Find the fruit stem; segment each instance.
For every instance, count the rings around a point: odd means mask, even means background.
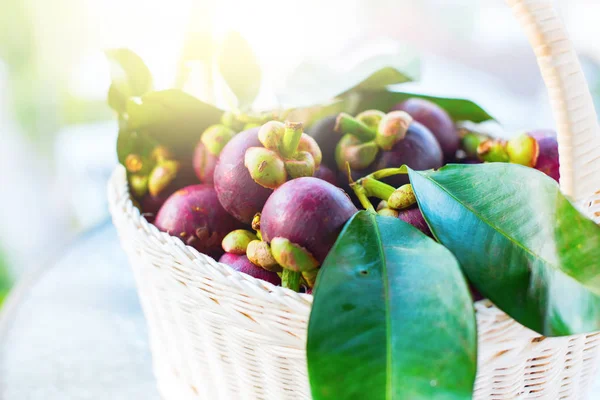
[[[285,125],[286,125],[281,148],[281,155],[286,158],[290,158],[296,153],[301,137],[303,133],[303,127],[302,123],[290,122],[286,122]]]
[[[360,180],[361,185],[365,190],[368,197],[376,197],[382,200],[387,201],[392,194],[396,189],[392,186],[385,183],[377,180],[369,176],[368,176]]]
[[[365,177],[366,178],[372,178],[378,180],[397,175],[406,174],[408,174],[408,169],[406,165],[404,165],[398,168],[388,168],[379,170]]]
[[[350,185],[359,200],[361,204],[365,209],[366,210],[371,212],[376,213],[376,212],[373,206],[369,200],[368,197],[366,189],[358,182],[357,182],[350,184]]]
[[[284,269],[281,276],[282,286],[289,289],[296,291],[294,292],[299,292],[300,288],[301,273],[293,271],[286,269]]]
[[[334,130],[339,133],[344,134],[351,134],[355,136],[362,141],[365,142],[374,140],[376,136],[376,131],[360,121],[345,113],[340,113],[336,120],[336,124]]]

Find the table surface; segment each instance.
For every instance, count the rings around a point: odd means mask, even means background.
[[[96,399],[127,400],[136,399],[153,400],[159,398],[151,368],[151,360],[145,323],[136,292],[132,275],[112,224],[108,221],[82,237],[55,261],[47,264],[19,285],[9,299],[0,322],[0,400],[79,400]]]
[[[107,222],[83,236],[54,262],[48,263],[19,284],[9,299],[0,319],[0,399],[5,400],[129,400],[133,399],[158,400],[159,396],[152,373],[146,326],[139,303],[132,275],[112,224]],[[600,375],[590,395],[590,399],[600,398]]]

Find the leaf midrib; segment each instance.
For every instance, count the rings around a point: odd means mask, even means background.
[[[496,226],[497,225],[491,223],[488,219],[483,217],[478,213],[474,211],[474,210],[445,189],[445,187],[440,184],[436,181],[428,176],[425,176],[416,171],[414,171],[426,179],[434,184],[464,208],[469,211],[490,227],[500,234],[510,242],[514,244],[516,247],[520,248],[532,257],[540,259],[544,263],[550,266],[555,270],[560,272],[576,280],[580,285],[581,283],[577,279],[571,276],[555,265],[551,263],[541,256],[538,255],[526,247],[517,242],[501,229]]]
[[[393,364],[392,360],[393,356],[393,352],[391,349],[391,324],[392,320],[391,316],[390,307],[391,302],[386,258],[378,222],[376,216],[370,213],[369,214],[374,224],[374,228],[376,236],[378,250],[380,254],[380,258],[382,262],[382,274],[384,289],[384,296],[386,307],[385,306],[386,330],[386,367],[387,371],[386,378],[386,398],[390,400],[392,399],[392,372]]]

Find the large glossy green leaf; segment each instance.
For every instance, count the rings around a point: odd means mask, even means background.
[[[412,97],[416,97],[426,99],[439,105],[446,110],[455,121],[465,121],[482,122],[494,119],[490,114],[472,101],[463,99],[438,97],[414,93],[393,91],[372,92],[367,92],[362,94],[358,108],[361,110],[370,109],[376,109],[388,112],[394,105]]]
[[[449,165],[437,171],[409,171],[411,181],[422,211],[434,234],[458,259],[467,276],[480,292],[504,311],[522,324],[546,336],[568,335],[600,330],[600,227],[580,213],[561,193],[556,182],[536,170],[513,164],[492,163],[477,165]]]
[[[141,58],[135,53],[128,49],[121,48],[108,50],[105,53],[109,63],[112,81],[108,95],[108,102],[109,106],[119,113],[123,113],[128,99],[133,96],[141,96],[151,90],[153,81],[151,73]]]
[[[261,70],[257,59],[249,43],[238,32],[230,32],[223,41],[217,60],[220,74],[224,79],[231,90],[236,95],[240,108],[246,108],[250,106],[258,94],[261,86]]]
[[[313,400],[444,399],[470,399],[476,374],[476,325],[472,301],[465,280],[455,259],[449,251],[411,226],[395,218],[379,216],[366,211],[360,211],[347,224],[324,263],[318,277],[308,332],[307,354],[309,374]]]
[[[418,55],[411,49],[407,47],[401,47],[394,53],[379,54],[369,58],[361,57],[359,62],[348,61],[339,67],[308,62],[299,65],[288,78],[285,85],[277,95],[280,101],[288,106],[303,107],[331,100],[340,96],[363,91],[380,91],[390,85],[402,83],[419,79],[420,64]]]
[[[169,147],[175,152],[177,157],[190,157],[198,141],[202,132],[209,126],[218,122],[223,114],[221,110],[177,89],[172,89],[163,91],[150,92],[140,98],[133,98],[128,101],[127,106],[128,121],[127,128],[131,131],[144,131],[148,136]]]

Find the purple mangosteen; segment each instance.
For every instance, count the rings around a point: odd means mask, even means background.
[[[352,172],[352,179],[356,180],[377,170],[398,167],[406,165],[415,170],[424,170],[440,168],[444,162],[442,150],[434,135],[423,125],[416,121],[407,113],[403,111],[394,111],[387,114],[376,110],[366,110],[355,118],[343,113],[339,115],[337,120],[336,131],[343,135],[336,149],[336,158],[338,169],[346,173],[348,166]],[[408,182],[407,175],[398,175],[384,180],[393,186],[397,187]]]
[[[414,120],[424,125],[435,137],[441,146],[446,162],[450,162],[455,161],[456,153],[460,145],[460,137],[453,121],[447,112],[442,108],[433,102],[419,98],[410,98],[403,102],[394,106],[391,110],[397,110],[404,111],[411,115]]]
[[[265,204],[261,214],[260,230],[264,241],[271,242],[276,238],[284,239],[308,252],[321,264],[335,242],[344,224],[358,211],[346,193],[339,188],[323,180],[312,177],[305,177],[289,181],[274,191]]]
[[[289,122],[285,123],[271,121],[258,128],[251,129],[234,136],[225,146],[221,152],[214,171],[214,184],[220,202],[224,209],[240,221],[249,224],[256,213],[260,212],[272,191],[291,179],[313,175],[320,165],[322,154],[315,140],[302,132],[302,124]]]
[[[193,167],[196,175],[201,183],[213,183],[214,170],[219,156],[226,144],[235,136],[236,132],[230,128],[224,125],[213,125],[203,132],[194,152],[193,163]]]
[[[269,282],[275,285],[281,285],[281,280],[277,273],[275,272],[268,271],[260,267],[253,264],[246,255],[241,255],[230,253],[225,253],[218,261],[229,266],[235,270],[249,275],[255,278],[265,280],[263,281]]]
[[[211,185],[199,184],[186,187],[175,192],[164,203],[157,214],[154,224],[158,229],[180,238],[185,243],[201,252],[217,259],[223,253],[221,243],[225,236],[230,232],[244,227],[244,225],[227,213],[219,202],[216,192]]]
[[[335,150],[338,143],[341,137],[335,130],[337,115],[333,115],[324,118],[314,123],[307,133],[316,140],[322,152],[322,163],[332,169],[336,169]]]

